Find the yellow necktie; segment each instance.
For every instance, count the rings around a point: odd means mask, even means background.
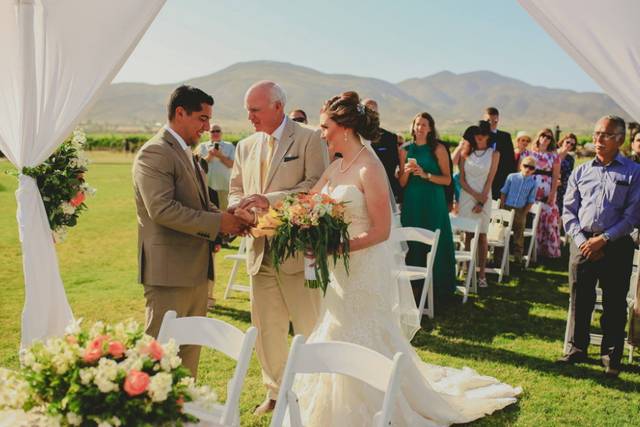
[[[273,155],[275,140],[273,136],[269,136],[267,143],[267,150],[266,157],[261,162],[261,184],[264,190],[265,186],[266,188],[266,183],[267,175],[269,168]]]

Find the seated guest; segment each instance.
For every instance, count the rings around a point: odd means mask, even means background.
[[[607,376],[617,377],[620,371],[625,337],[625,327],[627,316],[627,296],[632,268],[634,245],[630,235],[635,225],[640,224],[640,166],[620,154],[619,150],[625,139],[625,121],[617,116],[605,116],[597,122],[593,135],[596,151],[596,158],[581,165],[570,176],[566,193],[562,220],[566,233],[571,237],[569,267],[569,278],[571,289],[571,303],[568,324],[570,349],[558,362],[570,364],[587,361],[587,354],[590,338],[590,325],[596,297],[596,283],[602,288],[603,310],[600,322],[603,334],[600,350],[601,359]]]
[[[521,153],[528,150],[529,146],[531,142],[531,136],[527,132],[523,131],[519,131],[516,136],[516,147],[514,148],[515,156],[515,160],[517,164],[519,162]]]
[[[513,251],[515,263],[521,264],[524,250],[524,231],[528,212],[535,201],[537,184],[533,176],[536,166],[536,162],[533,157],[527,156],[520,161],[520,172],[508,175],[507,179],[501,190],[501,208],[515,211],[514,219],[512,228],[513,232]]]
[[[298,109],[294,109],[296,110],[292,110],[289,114],[289,118],[294,121],[305,124],[309,123],[308,122],[307,115],[304,110]]]

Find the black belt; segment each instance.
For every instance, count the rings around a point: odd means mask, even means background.
[[[539,175],[552,176],[552,171],[549,171],[537,169],[534,171],[534,175]]]

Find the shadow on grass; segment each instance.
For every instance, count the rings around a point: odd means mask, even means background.
[[[242,322],[251,323],[251,317],[250,312],[245,310],[241,310],[227,306],[220,305],[216,305],[212,311],[210,311],[212,314],[217,315],[226,316]]]
[[[589,364],[567,366],[558,364],[553,360],[533,356],[502,349],[493,348],[489,345],[482,345],[457,341],[451,341],[443,337],[435,336],[420,332],[412,342],[413,346],[422,349],[438,354],[447,355],[463,359],[495,362],[512,365],[516,367],[522,367],[550,375],[570,377],[576,379],[587,379],[607,387],[617,389],[624,392],[640,392],[640,382],[624,380],[624,378],[612,379],[605,377],[601,369],[594,370],[593,366],[598,364],[597,360],[592,359]],[[622,372],[640,374],[640,368],[636,365],[625,365]]]

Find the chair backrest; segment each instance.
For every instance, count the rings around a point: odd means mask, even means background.
[[[385,394],[382,410],[382,414],[377,416],[377,420],[381,421],[381,425],[390,425],[395,394],[399,391],[401,369],[405,361],[405,356],[401,353],[396,353],[392,360],[368,348],[351,343],[333,341],[305,344],[305,337],[299,334],[294,338],[291,348],[277,402],[272,418],[271,427],[281,426],[288,406],[291,417],[291,426],[302,426],[299,416],[299,409],[297,405],[297,399],[289,399],[292,393],[291,389],[296,374],[309,374],[332,373],[345,375],[368,384]]]
[[[450,216],[451,227],[453,232],[465,232],[474,233],[479,230],[480,222],[477,220],[469,218],[465,218],[457,216]]]
[[[226,425],[239,425],[239,402],[243,384],[249,365],[258,330],[254,327],[250,327],[245,334],[237,328],[222,321],[206,317],[189,317],[177,318],[176,311],[169,311],[165,313],[158,337],[158,341],[163,343],[173,338],[178,345],[201,345],[220,351],[237,361],[233,377],[228,383],[226,404],[220,419],[215,419]],[[207,413],[201,413],[197,407],[193,407],[190,403],[185,403],[185,411],[205,421]]]
[[[243,332],[237,328],[220,320],[211,318],[198,316],[177,318],[176,311],[168,311],[165,315],[158,336],[158,341],[164,343],[173,338],[178,345],[199,345],[213,348],[237,360],[241,353],[245,336]]]
[[[538,224],[540,219],[540,215],[542,208],[542,203],[540,202],[535,202],[532,206],[529,212],[533,215],[532,227],[530,228],[533,230],[537,230]]]
[[[491,204],[492,210],[500,209],[500,201],[499,199],[497,200],[491,200]]]
[[[242,237],[240,240],[240,242],[238,250],[238,254],[242,254],[246,253],[246,242],[247,238],[246,237]]]
[[[391,229],[389,240],[393,242],[400,242],[407,241],[418,242],[433,246],[437,233],[439,236],[439,230],[434,231],[416,227],[403,227],[399,228],[395,228]]]

